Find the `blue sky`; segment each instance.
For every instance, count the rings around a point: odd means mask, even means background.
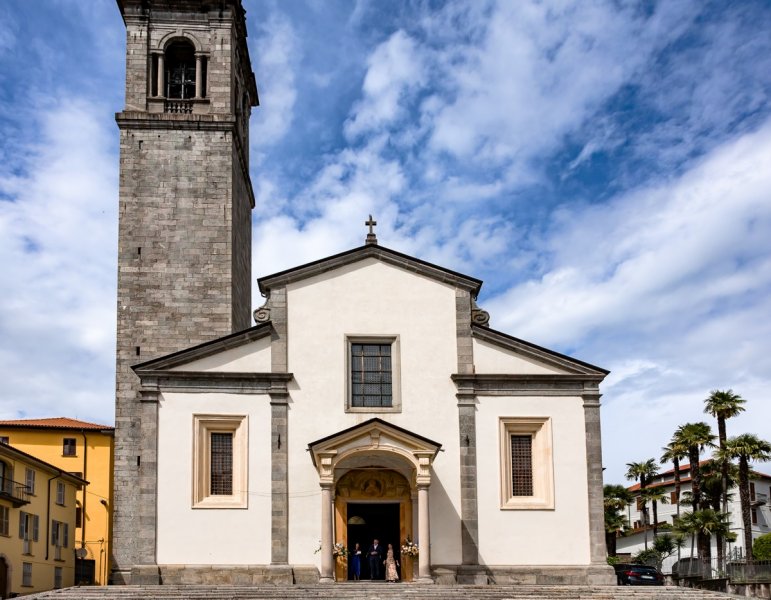
[[[748,399],[747,412],[729,426],[729,434],[751,431],[771,440],[771,104],[771,5],[764,1],[438,1],[246,0],[251,57],[262,103],[251,118],[252,177],[255,190],[253,276],[258,277],[362,244],[367,214],[375,215],[381,244],[485,280],[480,305],[491,313],[492,327],[612,370],[603,388],[603,441],[607,481],[621,482],[625,463],[658,455],[678,424],[703,419],[702,402],[712,388],[732,388]],[[123,104],[124,28],[113,0],[7,0],[0,5],[0,375],[0,419],[66,414],[109,424],[113,418],[118,136],[113,116]]]

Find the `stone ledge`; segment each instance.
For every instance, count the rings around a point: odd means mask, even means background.
[[[299,565],[295,567],[288,565],[201,565],[167,564],[153,567],[160,573],[160,578],[156,577],[154,581],[150,581],[150,576],[143,579],[141,584],[186,585],[270,585],[283,586],[295,584],[313,584],[318,582],[319,573],[315,566],[309,565]],[[134,580],[134,570],[132,570],[132,584],[140,582]],[[146,569],[145,565],[134,569]]]
[[[449,565],[435,566],[432,570],[436,583],[446,585],[616,585],[615,570],[606,565],[570,566],[557,565],[519,566],[499,565],[495,566]]]

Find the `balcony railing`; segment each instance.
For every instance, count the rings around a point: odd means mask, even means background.
[[[767,504],[768,500],[768,495],[765,493],[755,492],[755,494],[751,496],[751,504],[755,506]]]
[[[193,110],[193,100],[174,99],[176,100],[166,100],[164,104],[164,113],[181,114],[192,114]]]
[[[29,491],[26,485],[4,477],[0,478],[0,498],[10,501],[13,506],[16,507],[29,503]]]

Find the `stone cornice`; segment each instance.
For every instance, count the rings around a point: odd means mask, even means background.
[[[152,396],[152,392],[164,391],[205,392],[216,392],[250,394],[265,394],[274,397],[284,397],[288,395],[287,383],[293,379],[293,373],[260,373],[156,370],[148,371],[136,370],[141,382],[141,391],[142,395]]]
[[[367,245],[284,271],[260,278],[258,282],[261,293],[266,296],[272,288],[278,287],[319,275],[365,259],[372,258],[430,278],[445,283],[470,291],[475,298],[478,293],[483,281],[444,268],[376,244]]]
[[[205,343],[135,365],[131,368],[139,375],[146,375],[152,372],[166,371],[189,363],[254,341],[271,335],[273,331],[271,323],[266,322],[251,328],[212,340]]]
[[[462,403],[470,403],[471,398],[481,396],[583,396],[587,394],[596,394],[603,375],[574,374],[454,374],[450,376],[458,388],[457,396]]]

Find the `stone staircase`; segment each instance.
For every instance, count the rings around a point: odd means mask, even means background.
[[[29,599],[52,600],[263,600],[271,599],[292,600],[313,600],[318,599],[345,600],[535,600],[725,600],[738,597],[716,592],[676,587],[643,587],[518,585],[514,586],[454,586],[409,584],[399,583],[395,584],[360,582],[353,583],[282,586],[215,586],[191,585],[75,587],[51,591],[24,597]]]

